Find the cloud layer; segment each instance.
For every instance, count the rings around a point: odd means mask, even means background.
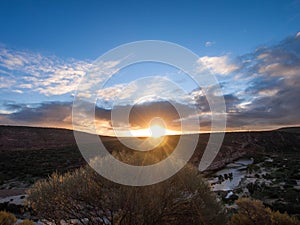
[[[211,57],[203,56],[199,58],[198,63],[205,66],[218,77],[223,91],[227,108],[228,130],[263,129],[294,125],[300,125],[299,113],[300,109],[300,103],[298,99],[300,95],[300,36],[298,34],[284,40],[276,45],[260,47],[253,52],[234,58],[227,55]],[[138,105],[132,113],[131,126],[136,127],[143,127],[137,118],[141,115],[147,121],[158,112],[172,125],[172,129],[177,129],[179,120],[189,120],[193,122],[196,117],[200,119],[200,125],[209,129],[210,121],[210,109],[205,96],[209,91],[212,95],[216,94],[213,87],[204,90],[200,88],[182,95],[177,88],[164,82],[164,77],[152,77],[152,83],[148,81],[139,81],[128,84],[113,84],[98,92],[98,104],[96,108],[96,117],[100,133],[111,132],[110,109],[117,95],[121,103],[115,107],[131,107],[134,102]],[[0,88],[22,93],[26,90],[48,96],[68,94],[74,91],[80,79],[91,66],[90,62],[78,60],[62,60],[53,56],[44,57],[41,55],[28,52],[14,51],[3,48],[0,51]],[[71,128],[71,115],[72,105],[71,101],[61,102],[42,102],[38,104],[25,104],[3,101],[0,110],[0,124],[10,124],[56,126]],[[171,107],[166,105],[166,98],[181,107],[192,108],[197,105],[197,113],[192,110],[183,118],[178,118],[178,114]],[[158,94],[151,97],[149,90]],[[149,96],[143,100],[142,96]]]
[[[37,92],[47,96],[54,95],[60,95],[69,93],[75,90],[81,78],[89,68],[91,64],[89,62],[73,59],[63,60],[55,56],[44,56],[40,54],[27,51],[18,51],[1,47],[0,48],[0,63],[1,85],[2,88],[9,88],[13,91],[23,92],[29,90],[32,92]]]

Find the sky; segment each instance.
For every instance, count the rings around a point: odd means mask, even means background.
[[[300,0],[262,1],[87,1],[41,1],[1,0],[0,5],[0,124],[71,128],[72,105],[79,83],[93,66],[96,59],[108,51],[120,45],[140,40],[159,40],[172,42],[187,48],[199,56],[197,63],[205,68],[217,78],[222,89],[226,105],[227,123],[228,130],[255,130],[272,129],[285,126],[300,125],[299,114],[300,104],[297,100],[300,93]],[[116,96],[124,102],[116,106],[121,109],[134,105],[143,95],[148,97],[143,99],[134,109],[149,118],[142,123],[133,117],[129,123],[137,129],[144,129],[152,117],[159,116],[163,117],[171,130],[179,130],[177,121],[188,119],[193,125],[195,117],[200,120],[200,127],[209,127],[209,108],[203,92],[183,71],[168,65],[148,62],[130,66],[119,71],[107,82],[105,87],[98,92],[96,108],[97,130],[100,134],[112,134],[110,113],[116,102]],[[171,104],[187,108],[190,113],[186,118],[179,118]],[[206,90],[214,95],[214,86]],[[186,93],[181,93],[176,85],[180,86]]]

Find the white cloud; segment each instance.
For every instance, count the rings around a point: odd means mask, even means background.
[[[300,79],[300,59],[295,55],[287,52],[279,51],[278,52],[274,50],[273,52],[263,53],[262,53],[256,58],[262,61],[257,66],[258,69],[258,73],[270,78],[272,77],[276,78],[276,77],[286,81],[284,82],[290,86],[300,86],[299,77]]]
[[[32,88],[32,84],[27,84],[23,83],[25,84],[20,84],[19,87],[22,88],[28,88],[28,89]]]
[[[165,77],[157,76],[147,77],[136,80],[132,82],[125,87],[123,87],[122,92],[119,92],[118,99],[124,104],[140,104],[144,102],[152,102],[165,100],[172,101],[180,103],[190,103],[194,102],[192,96],[179,87],[169,79]]]
[[[97,104],[102,107],[108,108],[112,107],[112,104],[117,105],[128,105],[141,104],[147,102],[166,101],[171,101],[179,103],[188,104],[195,104],[194,97],[191,93],[186,92],[166,77],[156,76],[150,77],[144,77],[129,83],[116,84],[108,87],[106,87],[97,91]],[[87,99],[93,96],[88,92],[83,91],[80,95],[81,98]]]
[[[0,88],[7,88],[11,87],[16,83],[14,79],[13,81],[13,77],[11,77],[1,76],[0,79]]]
[[[12,83],[15,89],[32,89],[29,91],[35,91],[45,95],[59,95],[73,92],[76,88],[81,78],[91,66],[89,62],[73,59],[63,60],[55,56],[43,56],[40,54],[27,51],[18,51],[2,48],[0,48],[0,70],[12,75],[15,80],[15,83],[9,82],[10,86]],[[5,86],[1,81],[2,86],[7,87],[8,81]]]
[[[13,90],[13,92],[21,94],[24,92],[21,90]]]
[[[84,98],[89,102],[89,98],[97,96],[99,88],[99,86],[103,85],[103,83],[109,79],[113,74],[118,72],[119,68],[118,66],[120,62],[120,61],[115,60],[117,61],[97,61],[93,63],[94,64],[89,66],[89,74],[83,78],[80,84],[80,87],[78,87],[79,97]]]
[[[270,74],[274,76],[285,76],[287,77],[300,76],[300,65],[291,65],[287,64],[273,63],[274,64],[265,65],[261,66],[259,70],[260,73],[266,73]]]
[[[123,84],[118,84],[116,85],[102,89],[99,90],[97,94],[99,98],[105,101],[111,101],[122,92],[122,89],[127,85]]]
[[[205,47],[210,47],[216,44],[214,41],[208,41],[205,43]]]
[[[205,57],[200,57],[197,62],[201,65],[204,66],[206,66],[212,73],[217,74],[223,75],[227,75],[235,71],[239,68],[236,64],[231,63],[230,60],[227,55],[223,55],[225,56],[214,57],[204,56]]]
[[[276,95],[279,91],[279,89],[274,88],[276,89],[271,89],[261,90],[258,92],[260,96],[266,96],[271,97]]]

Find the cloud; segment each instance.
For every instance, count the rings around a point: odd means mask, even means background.
[[[24,92],[21,90],[12,90],[12,92],[22,94]]]
[[[102,100],[107,102],[109,101],[113,101],[114,98],[119,95],[126,86],[126,84],[115,84],[117,85],[112,85],[114,86],[104,88],[97,91],[98,98]]]
[[[45,102],[38,104],[20,104],[13,102],[3,102],[0,111],[0,123],[8,125],[26,125],[35,126],[60,127],[72,129],[72,102]],[[187,117],[191,115],[195,112],[195,109],[188,106],[177,103],[161,102],[152,102],[150,103],[145,103],[132,106],[117,106],[114,110],[121,113],[130,109],[129,124],[119,117],[114,117],[114,128],[121,130],[127,127],[138,129],[143,129],[148,128],[151,120],[156,117],[162,118],[168,126],[168,129],[180,130],[180,123],[178,123],[179,115],[174,106],[180,109],[184,116]],[[81,120],[73,121],[74,125],[82,131],[93,132],[94,121],[96,125],[96,130],[99,134],[106,135],[114,135],[114,131],[112,130],[111,111],[97,106],[95,108],[95,117],[91,118],[86,115],[91,115],[89,111],[87,111],[92,105],[88,102],[81,102],[80,113],[82,116]],[[189,127],[195,127],[194,123]]]
[[[216,42],[212,41],[208,41],[206,42],[205,43],[205,47],[210,47],[216,44]]]
[[[227,109],[228,129],[264,129],[292,125],[300,125],[300,103],[298,99],[300,95],[300,39],[298,34],[287,38],[275,45],[261,47],[252,52],[230,59],[228,55],[212,57],[204,56],[198,59],[198,66],[207,66],[214,74],[227,76],[218,76],[223,93]],[[142,115],[146,123],[151,117],[156,116],[155,112],[160,112],[168,122],[175,130],[180,121],[187,120],[193,123],[199,119],[201,126],[209,127],[211,112],[205,94],[215,94],[215,87],[210,87],[204,91],[200,88],[186,93],[180,91],[179,87],[162,76],[141,79],[130,83],[120,83],[111,85],[95,92],[98,98],[95,113],[97,121],[97,129],[105,134],[111,134],[111,118],[110,111],[114,102],[117,110],[125,110],[135,105],[132,113],[131,124],[135,127],[143,126],[138,118]],[[70,93],[75,90],[76,84],[84,74],[86,69],[91,69],[88,62],[76,60],[62,60],[55,57],[44,57],[40,55],[26,52],[18,52],[14,54],[8,50],[2,49],[0,61],[1,67],[0,87],[9,89],[16,92],[25,92],[27,88],[46,95],[60,95],[66,93]],[[22,104],[10,102],[4,102],[0,107],[0,123],[69,127],[71,126],[71,114],[72,106],[71,102],[46,102],[39,104]],[[90,112],[84,110],[92,109],[87,101],[82,103],[82,120],[77,123],[87,127],[91,125],[91,121],[83,117]],[[118,62],[102,62],[99,73],[114,72]],[[87,90],[86,94],[91,94],[90,87],[107,77],[97,76],[84,84],[83,89]],[[179,119],[172,106],[165,104],[168,100],[178,107],[187,109],[186,114]],[[124,126],[124,121],[118,121],[119,126]],[[22,76],[18,77],[19,71],[23,72]],[[195,114],[194,106],[198,106]]]
[[[1,124],[12,125],[40,126],[52,127],[56,127],[71,128],[70,123],[71,121],[67,119],[71,116],[72,104],[69,102],[46,102],[38,104],[20,104],[13,102],[4,102],[2,105],[3,111],[8,112],[5,114],[0,114],[0,120]]]
[[[215,74],[226,75],[230,74],[239,69],[239,66],[231,62],[228,56],[226,55],[222,56],[214,57],[204,56],[199,58],[198,61],[199,65],[207,67],[211,72]]]
[[[10,105],[10,107],[15,107],[15,108],[19,107],[18,111],[10,115],[10,119],[19,121],[34,122],[61,122],[70,114],[71,110],[71,104],[67,102],[68,103],[54,102],[47,102],[43,103],[29,106],[27,105]]]
[[[120,68],[120,62],[119,60],[115,60],[105,61],[97,60],[92,64],[90,65],[87,76],[83,76],[80,82],[80,86],[79,84],[76,89],[77,93],[76,97],[79,98],[83,99],[86,101],[94,101],[94,99],[98,97],[98,94],[105,102],[105,98],[110,98],[108,97],[103,96],[104,92],[99,91],[99,89],[103,89],[103,84],[105,87],[105,85],[113,75],[114,74],[118,72]],[[109,90],[106,94],[110,94]]]
[[[299,89],[294,88],[287,90],[282,90],[277,93],[276,96],[271,97],[269,96],[265,96],[254,99],[251,103],[248,104],[237,113],[232,113],[228,114],[228,124],[233,128],[263,129],[264,128],[276,127],[296,125],[300,124],[299,114],[300,104],[297,100],[300,93]]]
[[[0,88],[8,88],[13,86],[16,82],[12,79],[10,78],[12,77],[6,76],[1,76],[0,79]]]
[[[210,67],[212,71],[218,74],[228,74],[225,79],[221,79],[220,84],[224,93],[224,97],[227,109],[227,126],[229,130],[242,129],[271,129],[283,126],[300,125],[300,120],[299,116],[300,108],[300,103],[298,99],[300,95],[300,38],[296,35],[287,38],[276,45],[260,47],[253,52],[237,57],[234,61],[238,61],[240,65],[236,66],[231,69],[227,56],[225,58],[215,57],[203,57],[199,60]],[[196,100],[199,108],[202,113],[198,115],[202,122],[208,123],[210,109],[203,90],[199,89],[193,91],[192,94]],[[204,120],[203,115],[205,115],[207,120]]]
[[[0,82],[7,87],[12,87],[16,89],[30,89],[30,91],[34,91],[48,96],[55,95],[60,95],[73,92],[76,88],[81,78],[91,66],[91,63],[86,61],[71,59],[64,60],[54,56],[44,56],[40,54],[27,51],[19,51],[0,47],[0,64],[1,74],[9,73],[12,76],[6,78],[5,82]]]
[[[260,90],[259,93],[258,91],[259,96],[270,96],[268,97],[276,96],[277,93],[278,95],[279,89],[275,88],[273,89]]]
[[[252,127],[252,128],[296,125],[300,125],[299,111],[300,113],[300,104],[298,100],[300,93],[300,42],[299,36],[293,36],[287,38],[276,45],[261,47],[254,52],[240,57],[244,63],[240,68],[241,75],[240,79],[248,78],[246,87],[243,91],[243,95],[247,99],[236,105],[237,109],[235,113],[229,113],[228,118],[228,124],[232,127]]]
[[[20,88],[24,88],[29,89],[33,87],[33,85],[31,84],[20,84],[19,86]]]
[[[284,80],[288,85],[293,86],[300,86],[299,78],[300,74],[300,43],[299,45],[300,39],[298,38],[289,38],[284,41],[278,45],[271,48],[262,48],[257,51],[255,55],[256,55],[255,65],[254,69],[258,74],[269,77],[270,79],[274,78],[275,79],[280,78]]]
[[[98,104],[106,108],[110,108],[114,105],[120,106],[121,105],[129,105],[140,104],[150,102],[159,102],[169,100],[175,102],[186,104],[196,104],[191,94],[183,90],[175,83],[171,80],[165,77],[161,76],[152,76],[150,77],[144,77],[129,83],[117,84],[101,89],[97,91]]]

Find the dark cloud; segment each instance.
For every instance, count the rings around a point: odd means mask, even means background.
[[[232,115],[230,119],[231,123],[235,119],[241,119],[248,122],[253,124],[255,122],[256,125],[262,124],[265,125],[292,125],[300,123],[299,115],[300,105],[300,101],[298,101],[300,94],[300,89],[296,88],[291,88],[287,89],[281,90],[275,95],[277,96],[269,97],[270,96],[258,98],[253,101],[246,110],[240,113]]]
[[[63,125],[69,121],[67,121],[71,113],[71,108],[72,106],[70,102],[46,102],[39,104],[28,105],[24,104],[18,104],[10,102],[8,104],[7,102],[3,104],[3,107],[14,112],[9,114],[1,114],[1,123],[3,124],[7,121],[11,121],[16,124],[29,125],[33,125],[40,124],[44,125],[48,124],[54,126]]]
[[[5,110],[9,111],[13,111],[13,112],[22,110],[22,109],[26,107],[26,105],[24,104],[17,104],[13,101],[4,101],[2,102],[2,106]]]
[[[64,127],[71,128],[72,118],[71,120],[72,110],[72,102],[46,102],[29,106],[24,104],[18,104],[11,102],[1,105],[4,107],[11,110],[15,110],[15,112],[8,114],[0,114],[0,124],[23,125],[39,125],[53,127],[59,126]],[[192,107],[174,102],[172,103],[163,101],[165,102],[151,102],[140,104],[133,106],[117,106],[113,109],[122,113],[127,110],[130,110],[129,121],[131,127],[147,128],[152,119],[156,117],[161,117],[170,128],[178,128],[181,124],[177,121],[180,117],[175,108],[179,109],[182,114],[182,117],[187,117],[195,114],[195,109]],[[101,123],[109,123],[111,127],[111,110],[101,108],[97,106],[95,108],[95,119]],[[80,102],[80,113],[84,115],[91,115],[89,111],[95,106],[91,103],[85,102]],[[124,126],[125,120],[119,120],[116,116],[114,126]],[[81,120],[77,122],[80,124]],[[83,116],[84,119],[87,116]],[[111,129],[109,126],[107,129]]]
[[[299,115],[300,111],[300,103],[299,99],[300,93],[300,35],[289,37],[278,44],[273,46],[264,46],[251,53],[239,57],[235,60],[240,62],[239,69],[227,80],[220,84],[221,88],[228,93],[228,86],[233,88],[234,92],[224,95],[228,118],[227,125],[228,129],[262,129],[270,127],[294,125],[300,125]],[[199,108],[201,112],[209,112],[210,110],[205,94],[194,96]],[[206,94],[214,95],[214,87],[208,90]],[[202,123],[207,124],[209,121],[202,118]]]
[[[206,96],[209,95],[212,97],[217,95],[215,86],[213,86],[207,90],[206,91],[205,93],[194,96],[194,97],[196,104],[197,107],[200,113],[207,113],[211,111],[208,100]],[[236,109],[236,106],[241,103],[242,103],[243,99],[242,99],[234,94],[235,93],[230,93],[232,94],[227,94],[223,95],[226,107],[226,112],[228,112],[234,109]]]
[[[244,95],[251,98],[249,103],[244,107],[239,109],[237,113],[228,113],[228,125],[231,127],[259,127],[263,128],[267,126],[275,126],[300,125],[299,115],[300,109],[300,103],[299,99],[300,93],[300,36],[297,37],[290,37],[284,40],[277,45],[268,47],[262,47],[258,49],[253,53],[241,57],[245,62],[241,68],[242,77],[251,77],[244,91]]]
[[[158,117],[164,120],[169,129],[179,129],[180,125],[179,119],[188,117],[195,114],[198,110],[193,106],[179,103],[170,101],[171,102],[163,101],[157,102],[146,102],[141,104],[137,104],[133,106],[129,105],[125,106],[116,106],[113,110],[121,114],[125,111],[129,111],[129,122],[132,127],[144,128],[148,127],[152,119]],[[114,125],[119,126],[124,125],[124,120],[114,116]],[[103,117],[98,117],[98,119],[103,119]],[[109,110],[109,114],[111,113]]]

